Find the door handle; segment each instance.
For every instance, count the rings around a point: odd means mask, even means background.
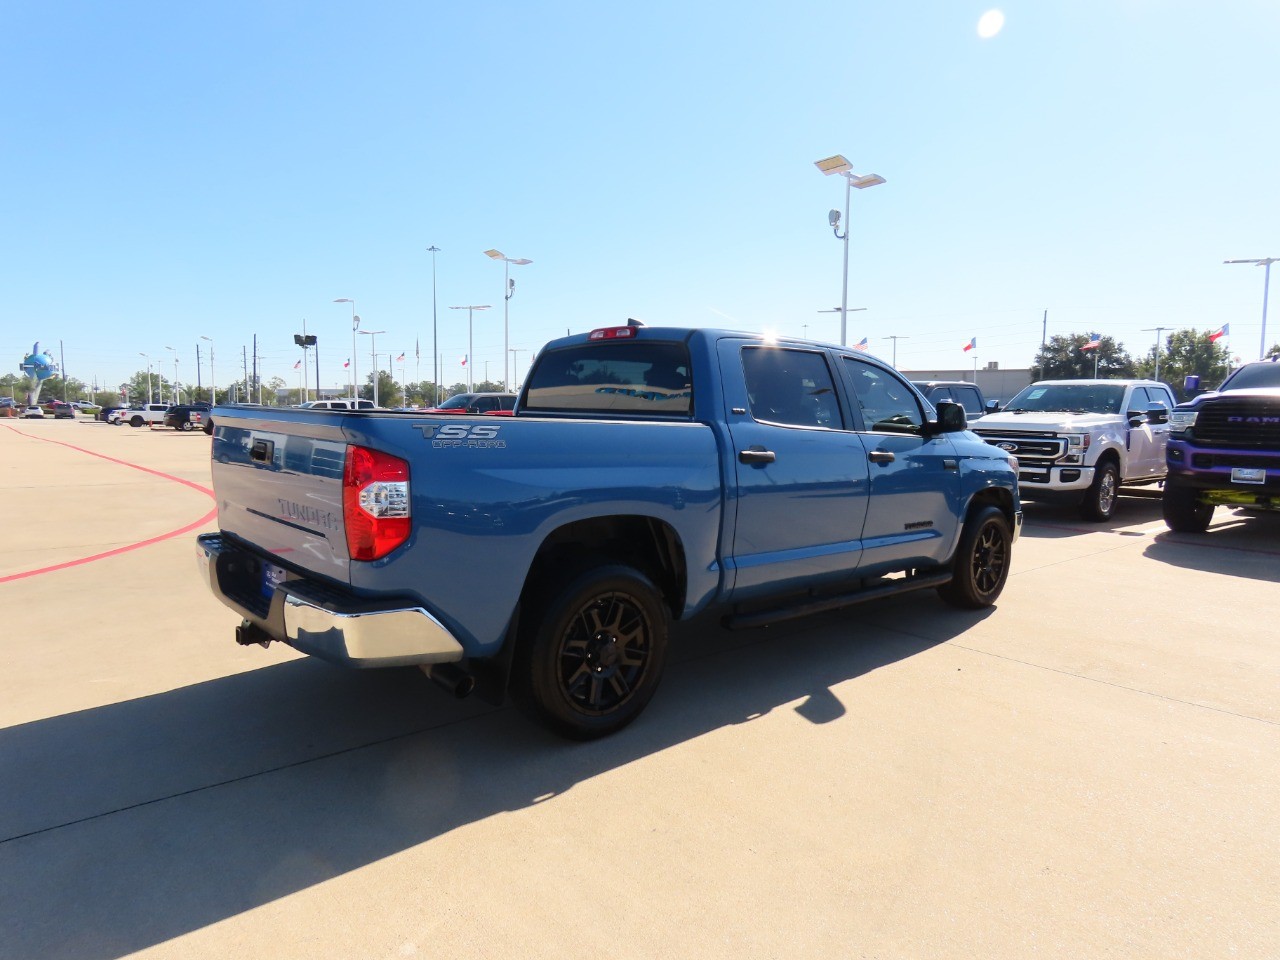
[[[895,461],[895,457],[894,452],[876,449],[872,451],[868,454],[868,458],[871,462],[878,463],[890,463]]]
[[[776,462],[776,455],[773,451],[767,450],[757,446],[740,451],[738,455],[739,461],[745,464],[766,463]]]

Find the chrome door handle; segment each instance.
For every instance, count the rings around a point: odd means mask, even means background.
[[[741,450],[738,455],[739,461],[745,464],[766,463],[776,462],[776,454],[772,451],[757,447]]]
[[[871,462],[880,463],[889,463],[895,461],[895,455],[891,451],[879,450],[873,450],[868,454],[868,458]]]

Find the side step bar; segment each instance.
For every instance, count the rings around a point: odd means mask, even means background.
[[[791,605],[750,613],[738,613],[727,615],[722,622],[727,629],[749,629],[884,598],[921,589],[939,587],[951,581],[953,574],[949,571],[923,574],[889,581],[880,581],[876,585],[848,593],[806,601]]]

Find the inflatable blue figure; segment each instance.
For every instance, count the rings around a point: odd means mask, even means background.
[[[38,398],[43,381],[55,375],[58,371],[58,366],[49,354],[40,350],[39,341],[33,345],[32,351],[21,363],[20,370],[28,376],[30,383],[28,390],[28,406],[35,406],[38,402]]]

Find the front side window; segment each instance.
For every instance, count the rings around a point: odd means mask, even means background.
[[[742,350],[742,360],[752,417],[759,421],[796,426],[837,428],[842,425],[832,377],[823,354],[817,352],[771,347],[752,347]]]
[[[871,431],[916,434],[922,433],[924,421],[923,413],[915,396],[907,384],[887,371],[855,358],[845,358],[862,414],[865,428]]]
[[[524,409],[529,411],[618,413],[688,417],[693,410],[691,366],[685,343],[628,339],[611,342],[594,342],[566,347],[544,353],[539,359],[529,378]]]

